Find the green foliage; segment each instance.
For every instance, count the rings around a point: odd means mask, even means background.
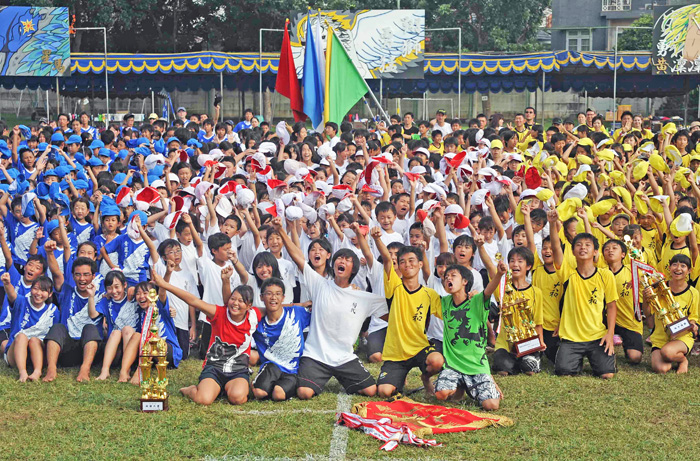
[[[33,0],[35,6],[67,6],[76,17],[76,27],[107,27],[110,52],[179,52],[211,49],[225,51],[258,51],[260,28],[282,28],[285,20],[293,11],[304,11],[308,8],[348,10],[367,9],[396,9],[396,0],[331,0],[312,2],[305,0],[148,0],[113,0],[97,3],[93,0]],[[402,0],[401,9],[426,9],[426,28],[461,27],[463,32],[463,49],[471,51],[534,51],[540,48],[535,40],[544,8],[551,4],[549,0],[423,0]],[[73,51],[103,51],[102,38],[98,32],[81,33],[73,43]],[[457,43],[456,33],[432,33],[428,51],[455,51]],[[281,43],[280,34],[267,34],[265,38],[265,51],[277,51]],[[11,4],[27,4],[26,0],[11,0]]]
[[[652,50],[652,29],[625,29],[620,34],[618,38],[618,50],[622,51]],[[630,25],[634,27],[653,27],[653,17],[651,14],[642,16]]]

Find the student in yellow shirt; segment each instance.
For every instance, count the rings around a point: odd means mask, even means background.
[[[633,248],[640,254],[637,260],[645,264],[648,264],[656,269],[658,265],[658,261],[656,257],[656,253],[652,245],[645,247],[644,244],[642,230],[641,226],[634,224],[630,224],[623,229],[623,238],[628,237],[631,239]],[[632,248],[628,248],[627,256],[625,257],[624,264],[629,265],[630,263],[630,255]]]
[[[652,343],[652,351],[651,356],[652,370],[657,373],[664,374],[671,370],[674,364],[678,364],[677,373],[688,373],[688,362],[687,355],[692,347],[694,341],[693,336],[698,334],[698,314],[700,302],[700,295],[697,290],[689,285],[687,281],[691,266],[691,260],[685,255],[680,254],[675,256],[670,260],[671,278],[668,283],[671,293],[683,312],[693,326],[692,332],[687,331],[675,339],[671,340],[667,333],[661,320],[652,314],[648,303],[653,292],[652,288],[646,288],[643,292],[644,297],[643,310],[646,317],[647,326],[654,329],[650,339]]]
[[[584,357],[588,359],[594,374],[604,379],[612,378],[616,371],[613,340],[616,317],[616,302],[618,297],[614,276],[609,270],[596,267],[594,260],[599,248],[597,239],[589,233],[578,233],[570,245],[577,264],[573,267],[564,260],[558,272],[563,285],[561,317],[558,333],[561,340],[555,363],[555,374],[560,375],[575,375],[581,373]],[[604,310],[606,312],[607,326],[603,321]]]
[[[632,274],[630,266],[623,263],[627,254],[626,244],[619,240],[613,239],[608,241],[603,245],[602,252],[605,260],[614,276],[618,295],[615,334],[622,339],[622,344],[626,357],[630,363],[637,364],[641,362],[643,351],[643,326],[641,320],[636,320],[634,309],[634,301],[632,293]]]
[[[526,299],[532,311],[536,331],[543,344],[542,327],[543,320],[542,301],[543,295],[539,288],[535,287],[526,278],[534,264],[534,255],[528,248],[522,246],[511,249],[507,258],[513,286],[519,295]],[[508,343],[505,331],[503,328],[496,338],[495,351],[492,358],[492,370],[502,376],[513,375],[523,372],[529,376],[540,372],[541,353],[536,352],[517,358],[512,351],[512,345]],[[480,254],[484,263],[488,270],[490,279],[496,277],[497,268],[485,252],[483,248],[483,238],[478,236],[475,240],[480,247]],[[502,294],[499,288],[496,292],[496,298],[500,303]]]
[[[387,331],[382,355],[384,362],[377,382],[379,395],[383,398],[391,397],[395,392],[402,392],[406,377],[412,368],[419,367],[426,393],[433,394],[434,388],[428,377],[438,373],[444,365],[444,359],[441,353],[434,350],[426,335],[429,317],[440,310],[441,299],[437,292],[420,284],[419,275],[423,267],[423,251],[416,247],[404,246],[397,254],[400,278],[394,269],[390,253],[381,240],[382,230],[377,227],[372,229],[371,234],[382,258],[385,274],[384,281],[386,298],[391,300]]]
[[[428,148],[429,152],[434,153],[438,153],[443,156],[444,152],[444,146],[442,141],[443,135],[439,130],[434,130],[431,135],[432,139],[432,142]]]

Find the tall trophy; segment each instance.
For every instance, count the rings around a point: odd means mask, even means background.
[[[674,339],[689,330],[692,330],[692,325],[682,311],[678,302],[675,301],[670,289],[666,283],[662,274],[656,272],[652,274],[646,273],[642,274],[642,284],[644,288],[650,287],[654,292],[647,301],[653,315],[661,320],[666,332],[670,339]]]
[[[168,364],[167,357],[167,341],[159,335],[158,321],[159,315],[157,304],[158,295],[155,289],[150,289],[148,296],[150,303],[142,331],[141,351],[139,359],[139,366],[141,375],[140,386],[141,391],[140,412],[154,412],[168,410],[168,401],[166,369]],[[150,328],[146,323],[150,320]],[[156,369],[154,374],[153,369],[154,364]]]
[[[504,331],[500,334],[506,334],[507,341],[510,345],[518,358],[536,352],[546,349],[535,328],[534,316],[528,299],[522,296],[519,291],[514,288],[512,281],[512,274],[509,269],[506,274],[506,278],[501,295],[501,327]],[[498,263],[502,260],[502,255],[498,252],[495,257]]]

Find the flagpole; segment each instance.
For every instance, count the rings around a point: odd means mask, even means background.
[[[389,121],[389,117],[380,104],[373,92],[370,88],[365,78],[362,78],[362,82],[363,81],[367,90],[370,94],[375,103],[387,122]],[[336,35],[334,30],[327,21],[325,21],[327,26],[328,30],[330,30],[333,35]],[[350,59],[351,64],[352,64],[360,75],[361,75],[359,71],[352,60]],[[342,42],[338,41],[340,42],[342,47]]]

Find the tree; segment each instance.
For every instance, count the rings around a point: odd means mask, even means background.
[[[623,29],[618,38],[618,50],[623,51],[652,50],[652,28],[654,24],[653,16],[649,14],[650,15],[643,15],[631,24],[632,27],[651,27],[648,29]]]

